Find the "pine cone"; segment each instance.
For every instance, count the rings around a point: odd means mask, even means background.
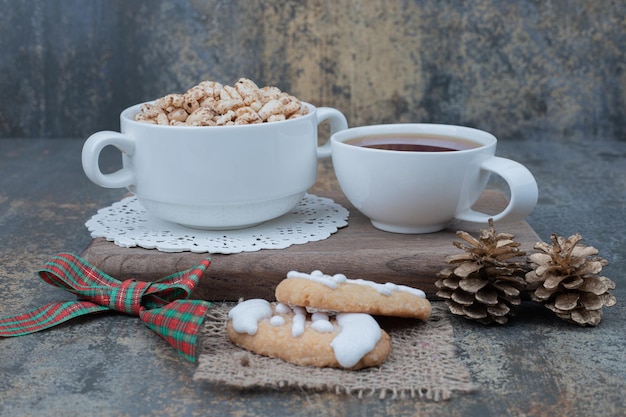
[[[616,303],[616,299],[609,291],[615,288],[615,283],[607,277],[597,275],[608,262],[599,256],[596,248],[579,243],[582,239],[580,234],[572,235],[567,239],[552,233],[551,238],[552,245],[542,242],[538,243],[533,247],[541,252],[531,254],[528,258],[531,269],[525,276],[532,300],[543,304],[564,320],[584,326],[595,326],[601,322],[603,314],[601,309],[605,306],[611,306]]]
[[[489,230],[481,230],[478,239],[463,231],[458,231],[457,236],[467,242],[469,245],[456,241],[452,242],[456,247],[465,251],[465,253],[445,257],[447,263],[457,265],[439,272],[439,278],[435,283],[438,288],[437,296],[444,298],[451,312],[486,324],[496,323],[505,324],[510,316],[514,314],[514,307],[521,304],[521,292],[525,286],[524,275],[528,270],[525,262],[513,262],[509,259],[526,255],[519,248],[520,244],[514,241],[514,235],[502,233],[496,234],[492,219],[489,219]]]

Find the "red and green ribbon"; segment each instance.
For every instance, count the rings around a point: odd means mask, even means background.
[[[210,303],[202,300],[187,300],[203,273],[211,263],[210,259],[205,259],[198,265],[188,270],[175,273],[155,282],[147,282],[132,280],[119,281],[96,268],[81,258],[67,253],[62,253],[51,258],[38,273],[40,278],[50,284],[77,295],[77,300],[51,303],[29,312],[16,316],[0,318],[0,337],[9,337],[25,335],[49,328],[79,316],[112,310],[128,314],[136,315],[149,327],[165,339],[184,357],[194,363],[196,356],[196,342],[198,333]]]

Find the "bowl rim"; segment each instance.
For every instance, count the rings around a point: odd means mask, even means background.
[[[158,125],[137,121],[133,118],[139,111],[140,107],[145,104],[154,104],[156,100],[153,100],[133,105],[124,109],[120,114],[120,119],[121,123],[126,123],[147,128],[161,129],[190,130],[211,128],[211,130],[228,129],[244,129],[257,128],[264,126],[270,126],[279,124],[294,123],[315,117],[316,113],[317,107],[305,101],[300,101],[309,109],[309,113],[305,115],[296,118],[283,120],[275,122],[267,122],[252,124],[220,126],[196,126],[178,125],[174,126],[170,125]]]

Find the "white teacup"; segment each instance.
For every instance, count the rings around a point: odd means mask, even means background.
[[[121,113],[121,132],[103,131],[91,135],[85,142],[82,152],[82,164],[87,177],[96,184],[108,188],[126,188],[136,195],[146,210],[156,217],[190,227],[219,230],[245,228],[276,218],[288,212],[296,206],[317,179],[317,160],[330,155],[330,142],[318,148],[317,126],[324,121],[329,121],[331,134],[347,127],[346,119],[339,110],[323,107],[317,108],[305,102],[311,112],[301,117],[277,122],[247,125],[199,127],[187,126],[161,126],[134,121],[134,117],[139,111],[141,104],[128,108]],[[97,162],[101,151],[110,144],[121,151],[123,167],[114,173],[102,173]]]
[[[523,220],[535,207],[538,196],[537,184],[529,170],[515,161],[495,156],[497,140],[493,135],[483,131],[462,126],[427,124],[390,124],[350,128],[333,134],[331,140],[333,167],[342,190],[350,202],[369,219],[376,228],[389,232],[413,234],[435,232],[445,229],[453,219],[486,224],[491,217],[494,221],[509,222]],[[498,175],[506,181],[510,190],[510,202],[504,210],[494,215],[474,211],[472,207],[486,187],[491,173]],[[420,144],[449,147],[447,151],[434,151],[420,147],[409,150],[397,150],[397,143]]]

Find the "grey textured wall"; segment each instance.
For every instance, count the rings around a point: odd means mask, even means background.
[[[517,0],[484,0],[464,1],[442,0],[314,0],[308,1],[190,0],[0,0],[0,93],[0,137],[84,137],[97,130],[118,128],[118,114],[126,106],[173,92],[182,92],[205,78],[231,84],[243,75],[262,85],[275,85],[315,104],[336,107],[345,113],[351,125],[412,121],[463,124],[488,130],[504,140],[521,139],[539,135],[550,140],[571,140],[605,136],[626,140],[626,3],[622,0]]]

